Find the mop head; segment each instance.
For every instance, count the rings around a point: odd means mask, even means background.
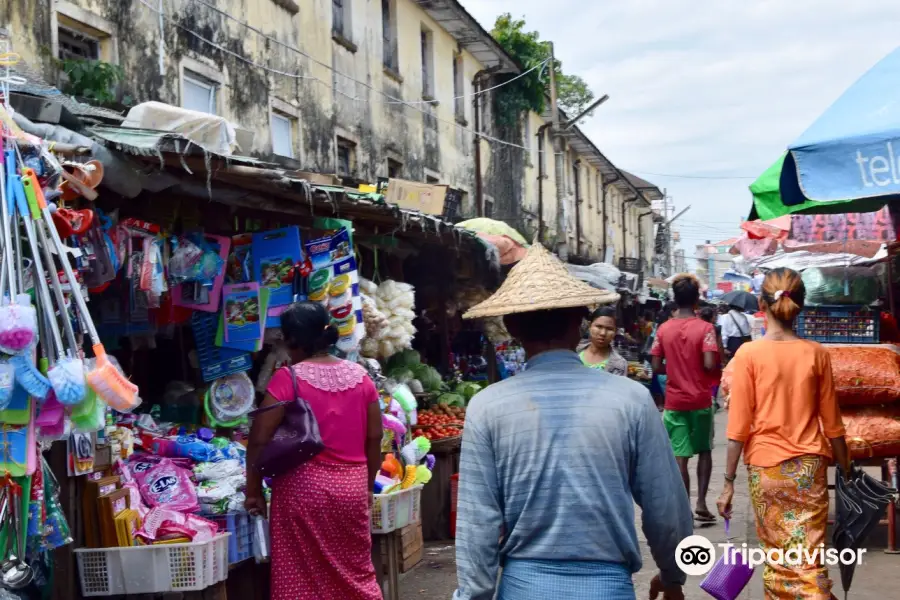
[[[8,362],[0,362],[0,410],[4,410],[9,404],[11,400],[15,382],[15,367]]]
[[[419,484],[423,485],[428,483],[432,478],[432,472],[424,465],[419,465],[416,469],[416,473],[415,484]]]
[[[16,303],[0,307],[0,350],[8,354],[17,354],[28,348],[36,340],[37,324],[37,318],[35,308],[30,305],[30,298],[26,295],[18,295]]]
[[[78,404],[86,397],[86,383],[83,364],[80,360],[73,358],[63,358],[58,361],[54,367],[49,370],[48,377],[56,397],[61,404],[71,406]]]
[[[407,465],[416,465],[424,459],[431,449],[431,441],[424,437],[417,437],[407,444],[401,450],[401,455]]]
[[[411,487],[415,484],[417,476],[417,467],[410,465],[408,465],[405,470],[405,474],[403,479],[401,482],[401,489],[407,489]]]
[[[138,390],[137,386],[130,382],[110,361],[102,344],[95,344],[93,348],[96,358],[95,369],[87,373],[87,381],[91,388],[96,392],[97,396],[118,412],[128,412],[134,409],[139,403],[137,395]]]
[[[390,478],[399,479],[402,474],[402,465],[393,454],[388,454],[381,466],[381,472]]]
[[[14,366],[15,372],[15,379],[24,390],[31,396],[36,399],[43,401],[47,396],[51,389],[51,385],[49,381],[37,368],[29,356],[25,354],[18,354],[10,359],[10,363]]]

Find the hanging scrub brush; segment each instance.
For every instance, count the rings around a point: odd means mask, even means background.
[[[34,173],[32,169],[24,169],[23,183],[28,180],[32,181],[36,202],[41,211],[43,222],[50,234],[51,240],[61,261],[64,272],[73,290],[72,296],[81,318],[90,336],[96,361],[94,370],[87,373],[88,384],[109,406],[121,412],[127,412],[136,407],[139,401],[137,396],[138,388],[114,367],[107,356],[78,285],[77,280],[68,259],[68,253],[52,223],[52,217]]]
[[[6,169],[0,164],[0,219],[2,217],[3,261],[7,263],[7,280],[10,303],[0,307],[0,351],[9,354],[18,354],[29,348],[36,340],[37,324],[36,313],[27,294],[17,295],[15,267],[12,238],[10,231],[10,207],[8,195],[7,173],[9,162],[6,160]],[[0,303],[5,299],[0,298]]]
[[[37,241],[32,218],[40,215],[35,190],[40,188],[35,177],[29,177],[17,185],[16,196],[16,209],[23,220],[35,268],[34,277],[40,296],[40,302],[46,315],[53,343],[58,353],[56,363],[49,369],[47,376],[58,401],[64,405],[76,405],[84,399],[86,391],[86,382],[82,360],[65,354],[58,324],[44,271],[41,255]],[[61,312],[65,317],[65,305],[61,304]],[[55,273],[54,265],[50,263],[50,268]],[[62,297],[61,288],[56,297]]]
[[[81,379],[84,389],[80,400],[73,402],[63,402],[63,404],[78,404],[85,399],[90,390],[85,383],[84,363],[79,358],[79,349],[68,313],[62,288],[52,253],[50,251],[49,243],[42,223],[37,216],[34,223],[43,257],[50,277],[50,282],[60,313],[63,324],[63,329],[68,347],[68,354],[64,348],[60,347],[59,355],[67,357],[66,360],[61,359],[59,363],[65,369],[72,371],[72,362],[70,358],[78,359],[75,363],[81,374]],[[51,319],[55,316],[52,311],[46,315]],[[70,378],[75,376],[73,372]]]
[[[0,410],[4,409],[10,404],[15,383],[15,369],[13,365],[6,361],[0,362]]]

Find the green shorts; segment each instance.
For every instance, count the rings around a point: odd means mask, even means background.
[[[681,458],[689,458],[697,454],[711,451],[714,431],[714,416],[715,406],[709,408],[690,411],[679,411],[665,410],[663,414],[663,420],[671,442],[674,455]]]

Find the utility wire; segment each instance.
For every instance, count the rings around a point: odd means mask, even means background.
[[[387,98],[386,104],[398,104],[407,106],[440,122],[444,123],[488,141],[538,154],[553,154],[552,150],[542,150],[500,139],[466,127],[456,122],[440,118],[428,111],[420,109],[416,104],[432,105],[435,101],[408,101],[397,98],[380,90],[369,84],[339,71],[332,66],[318,59],[298,48],[275,38],[224,10],[211,4],[204,0],[190,0],[206,7],[239,24],[274,44],[299,54],[333,73]],[[330,88],[336,93],[354,101],[369,102],[372,100],[349,95],[335,88],[334,84],[311,75],[304,75],[271,68],[228,49],[176,21],[145,0],[138,0],[141,4],[175,26],[193,36],[202,42],[243,62],[260,69],[296,80],[305,80],[317,82]],[[484,90],[454,97],[453,100],[472,97],[492,91],[507,85],[539,68],[543,69],[550,60],[549,58],[532,68],[505,82]],[[662,174],[626,169],[631,173],[665,177],[707,179],[756,179],[751,177],[713,177],[686,175]]]
[[[748,176],[711,176],[687,174],[669,174],[644,171],[629,171],[639,175],[645,175],[659,177],[689,179],[712,180],[754,180],[758,178],[758,176],[754,177]]]
[[[190,0],[204,6],[241,25],[272,43],[283,47],[309,59],[321,66],[330,70],[339,75],[357,83],[368,85],[336,70],[331,66],[317,59],[295,46],[282,42],[224,10],[203,0]],[[490,88],[471,93],[453,97],[452,101],[480,95],[508,85],[538,69],[542,69],[551,59],[547,58],[545,60],[513,78]],[[434,100],[411,101],[399,100],[388,100],[386,104],[434,104]]]
[[[335,88],[332,82],[328,82],[314,76],[304,76],[297,74],[280,71],[258,63],[231,51],[211,41],[189,28],[178,23],[144,0],[139,0],[140,3],[153,12],[161,15],[167,21],[195,37],[199,40],[248,64],[264,70],[296,79],[314,81],[331,88],[333,92],[355,101],[370,102],[367,99],[349,95]],[[452,126],[472,134],[482,139],[504,145],[532,152],[531,148],[494,137],[465,127],[456,122],[443,119],[428,111],[422,109],[415,105],[402,100],[397,101],[438,121]],[[374,92],[395,100],[399,100],[366,83],[341,73],[315,59],[311,59],[315,62],[321,64],[333,72],[361,85]]]

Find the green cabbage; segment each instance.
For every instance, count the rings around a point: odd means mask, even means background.
[[[424,364],[420,364],[411,368],[416,377],[421,383],[425,391],[431,393],[435,393],[441,391],[442,379],[439,372],[432,367]]]
[[[410,349],[406,349],[392,355],[387,361],[385,368],[385,373],[390,375],[390,373],[402,367],[411,368],[416,365],[421,364],[421,359],[420,355],[417,351]]]
[[[458,406],[462,407],[465,406],[465,398],[459,394],[453,393],[446,393],[441,395],[438,399],[438,404],[446,404],[449,406]]]
[[[402,366],[391,372],[386,376],[400,383],[405,383],[416,378],[414,372],[410,369]]]
[[[480,384],[473,382],[463,382],[458,385],[453,393],[463,396],[467,402],[482,389]]]

